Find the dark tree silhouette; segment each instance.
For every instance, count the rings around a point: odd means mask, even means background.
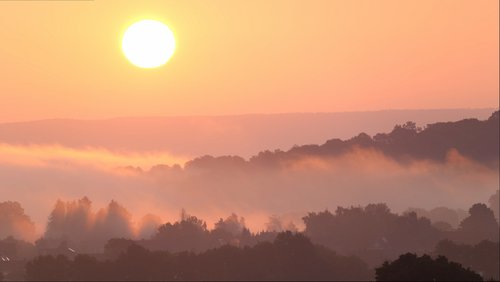
[[[74,259],[70,266],[69,271],[70,272],[69,276],[74,278],[75,280],[84,281],[95,281],[100,279],[100,274],[103,270],[96,258],[88,255],[77,255]]]
[[[167,250],[173,252],[188,251],[199,252],[204,250],[208,247],[214,244],[210,242],[209,231],[205,222],[193,216],[185,216],[180,221],[173,224],[169,223],[160,226],[156,235],[154,235],[148,244],[149,247],[156,250]]]
[[[35,246],[31,243],[13,238],[14,237],[8,237],[0,241],[0,255],[8,257],[13,260],[20,260],[29,258],[33,258],[36,254]]]
[[[499,280],[500,278],[499,272],[500,262],[500,246],[498,242],[493,242],[485,240],[475,245],[458,244],[450,240],[443,240],[438,243],[435,250],[435,254],[445,256],[450,259],[470,268],[482,275],[486,279],[492,279]]]
[[[376,281],[483,281],[482,277],[478,274],[471,270],[463,268],[461,264],[449,261],[445,256],[439,256],[434,260],[430,256],[426,255],[419,257],[415,254],[410,253],[406,253],[393,262],[384,262],[382,266],[376,268]]]
[[[499,241],[499,227],[492,210],[488,208],[485,204],[477,203],[472,206],[469,210],[470,215],[461,222],[458,230],[457,239],[465,243],[474,244],[486,239],[493,241]]]
[[[26,264],[26,279],[34,281],[67,281],[71,280],[71,276],[70,269],[71,261],[63,255],[60,255],[56,257],[50,256],[42,256],[38,257],[31,261]]]
[[[456,210],[445,207],[438,207],[428,210],[420,208],[410,208],[404,213],[415,212],[418,217],[425,217],[431,220],[432,223],[443,222],[447,223],[453,228],[457,228],[461,221],[468,215],[466,211],[458,209]]]
[[[186,280],[343,280],[369,280],[373,274],[364,262],[355,257],[340,256],[329,250],[312,244],[308,238],[303,235],[286,232],[278,235],[274,242],[266,242],[260,243],[253,247],[240,248],[228,245],[197,254],[184,252],[174,254],[160,251],[152,252],[136,244],[130,245],[125,252],[118,256],[115,260],[101,261],[87,255],[78,255],[72,261],[60,256],[56,257],[48,256],[39,257],[29,262],[26,268],[28,280],[117,280],[121,281]]]
[[[113,238],[108,241],[104,247],[104,254],[106,258],[111,259],[115,259],[127,251],[128,248],[132,245],[136,244],[134,240],[122,238]]]
[[[343,254],[355,254],[361,257],[371,265],[380,264],[384,257],[394,257],[406,251],[413,251],[417,252],[431,251],[444,234],[433,226],[427,218],[418,218],[415,213],[401,215],[393,214],[385,204],[370,204],[365,207],[337,208],[335,215],[327,211],[317,213],[310,213],[303,219],[306,226],[304,233],[314,242],[326,246]]]

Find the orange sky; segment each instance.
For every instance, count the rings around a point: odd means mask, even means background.
[[[0,122],[61,117],[82,118],[170,115],[339,111],[411,108],[498,107],[499,77],[499,54],[498,1],[422,0],[359,1],[355,0],[299,1],[125,1],[97,0],[93,2],[0,2]],[[177,42],[177,51],[165,66],[150,70],[140,69],[127,62],[120,49],[121,35],[129,24],[144,18],[163,20],[174,31]]]

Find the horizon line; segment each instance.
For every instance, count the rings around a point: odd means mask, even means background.
[[[6,121],[0,121],[0,125],[13,124],[27,123],[49,121],[106,121],[125,119],[144,119],[167,118],[206,118],[210,117],[214,118],[227,117],[260,116],[283,115],[318,114],[339,114],[362,113],[396,112],[399,111],[452,111],[463,110],[467,111],[480,110],[489,110],[498,111],[500,107],[470,107],[468,108],[465,107],[461,108],[398,108],[374,110],[357,110],[335,111],[321,111],[315,112],[311,111],[297,112],[283,112],[263,113],[253,112],[237,114],[194,114],[190,115],[188,114],[184,115],[180,114],[153,115],[149,116],[145,115],[138,115],[106,117],[90,118],[59,117],[20,120]]]

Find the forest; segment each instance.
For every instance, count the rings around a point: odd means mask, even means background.
[[[149,214],[135,221],[125,205],[113,200],[104,208],[95,211],[90,197],[66,200],[56,200],[43,232],[40,236],[30,216],[19,201],[0,200],[0,280],[59,281],[94,280],[157,280],[344,280],[411,281],[417,280],[464,281],[499,280],[499,191],[495,190],[479,202],[460,208],[437,205],[431,208],[408,206],[402,211],[393,211],[385,201],[339,206],[335,209],[323,209],[309,210],[297,221],[269,214],[263,228],[259,230],[249,228],[246,218],[235,213],[227,214],[215,222],[209,222],[183,209],[176,220],[166,222],[154,214]],[[265,151],[247,160],[236,156],[200,157],[186,163],[185,167],[159,165],[147,171],[136,168],[126,168],[141,174],[154,174],[162,177],[194,171],[214,177],[222,173],[229,177],[264,168],[271,173],[277,173],[291,162],[304,157],[334,158],[358,148],[373,150],[403,165],[419,160],[425,160],[434,163],[446,162],[450,151],[455,151],[465,159],[488,169],[499,169],[499,114],[497,110],[489,119],[482,121],[472,119],[455,122],[430,124],[422,129],[411,122],[395,126],[392,132],[378,134],[372,137],[362,134],[348,140],[331,139],[322,145],[296,146],[287,151]],[[382,198],[394,198],[398,195],[382,195]]]

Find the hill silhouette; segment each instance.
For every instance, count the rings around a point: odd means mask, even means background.
[[[316,144],[333,137],[346,139],[362,131],[372,135],[390,130],[394,124],[411,120],[420,125],[441,121],[456,121],[467,117],[486,118],[494,109],[449,109],[447,110],[392,110],[369,112],[309,113],[259,114],[217,116],[128,117],[102,120],[57,119],[21,122],[0,123],[0,143],[16,145],[58,145],[71,148],[102,148],[117,152],[151,152],[164,151],[174,156],[193,157],[205,154],[216,155],[239,155],[247,158],[260,151],[268,149],[289,148],[296,144]]]
[[[229,156],[213,157],[208,155],[194,159],[186,163],[186,168],[198,167],[213,168],[227,168],[242,167],[247,164],[255,166],[270,167],[305,157],[335,157],[358,148],[375,150],[402,162],[416,160],[431,160],[445,162],[451,152],[457,152],[462,156],[488,166],[499,167],[499,145],[500,140],[499,125],[499,111],[495,111],[487,120],[467,119],[454,122],[441,122],[429,124],[423,128],[419,127],[413,122],[409,121],[401,125],[396,125],[390,133],[377,133],[372,137],[365,133],[361,133],[356,136],[346,140],[337,139],[331,139],[320,145],[309,145],[295,146],[287,151],[278,150],[272,151],[263,151],[252,157],[246,162],[243,158],[236,156]]]

